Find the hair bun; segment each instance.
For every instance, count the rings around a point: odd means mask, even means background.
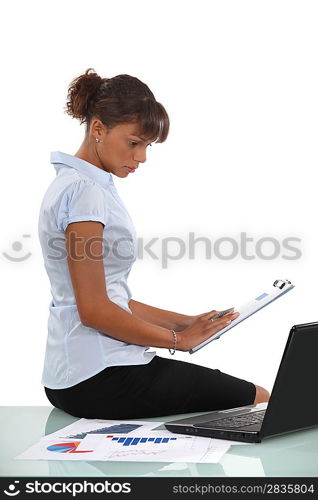
[[[68,88],[66,107],[66,111],[65,112],[74,118],[79,119],[82,124],[86,119],[88,112],[88,107],[101,85],[101,83],[107,80],[100,77],[93,68],[88,68],[85,73],[74,79],[72,81]]]
[[[126,74],[117,75],[110,78],[102,78],[90,67],[86,72],[73,80],[69,86],[65,112],[74,118],[80,119],[80,123],[86,123],[85,138],[89,137],[90,128],[93,119],[97,119],[106,127],[110,129],[120,124],[138,123],[138,131],[150,141],[162,142],[166,140],[169,130],[169,116],[161,103],[156,101],[154,95],[148,86],[136,77]]]

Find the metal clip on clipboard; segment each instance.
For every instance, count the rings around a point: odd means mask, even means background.
[[[287,279],[283,280],[279,279],[274,281],[273,285],[274,289],[272,288],[269,292],[265,292],[256,297],[255,299],[248,303],[239,307],[235,308],[239,313],[240,311],[240,316],[236,319],[228,326],[224,328],[205,341],[190,350],[189,353],[192,354],[200,349],[212,341],[217,339],[226,332],[258,311],[272,302],[286,293],[290,290],[294,288],[294,285]]]
[[[281,289],[287,284],[291,284],[291,282],[286,279],[287,280],[275,280],[274,284],[272,285]]]

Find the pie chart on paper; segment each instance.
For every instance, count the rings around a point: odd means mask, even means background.
[[[77,447],[79,446],[80,442],[81,441],[76,441],[78,442],[74,442],[60,443],[54,444],[47,447],[47,450],[54,452],[61,453],[85,453],[93,451],[94,450],[89,450],[77,451]]]

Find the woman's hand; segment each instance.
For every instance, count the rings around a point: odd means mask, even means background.
[[[190,315],[184,317],[182,323],[182,325],[178,325],[178,327],[173,329],[180,332],[193,325],[194,322],[199,318],[203,316],[208,313],[202,313],[204,314],[194,315],[190,316]],[[212,310],[211,315],[212,317],[213,312]],[[219,311],[215,311],[215,315],[217,312]]]
[[[219,318],[213,320],[209,319],[216,314],[218,314],[220,311],[213,310],[209,312],[195,316],[190,316],[191,320],[189,318],[189,326],[181,331],[177,332],[177,350],[183,351],[187,351],[200,344],[227,326],[239,316],[239,312],[233,312],[235,309],[231,309],[227,314]]]
[[[217,311],[213,310],[208,313],[205,313],[197,315],[190,316],[190,315],[184,317],[181,325],[175,328],[174,328],[177,333],[177,331],[179,332],[183,331],[187,328],[191,327],[195,322],[198,318],[205,316],[207,315],[205,314],[210,314],[211,316],[220,312],[221,311]]]

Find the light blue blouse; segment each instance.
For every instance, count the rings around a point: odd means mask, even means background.
[[[60,152],[53,152],[50,157],[57,175],[46,191],[40,209],[38,225],[38,232],[46,271],[50,280],[52,300],[49,305],[48,332],[42,380],[43,385],[52,389],[60,389],[70,387],[93,376],[109,366],[147,364],[156,355],[155,351],[147,352],[149,347],[135,345],[117,340],[104,333],[83,325],[80,320],[68,267],[64,231],[69,223],[81,221],[98,221],[104,223],[103,242],[103,257],[107,294],[110,300],[131,314],[128,303],[132,296],[126,280],[137,257],[137,242],[135,229],[131,219],[117,191],[111,174],[82,159]],[[91,249],[94,256],[94,244]]]

